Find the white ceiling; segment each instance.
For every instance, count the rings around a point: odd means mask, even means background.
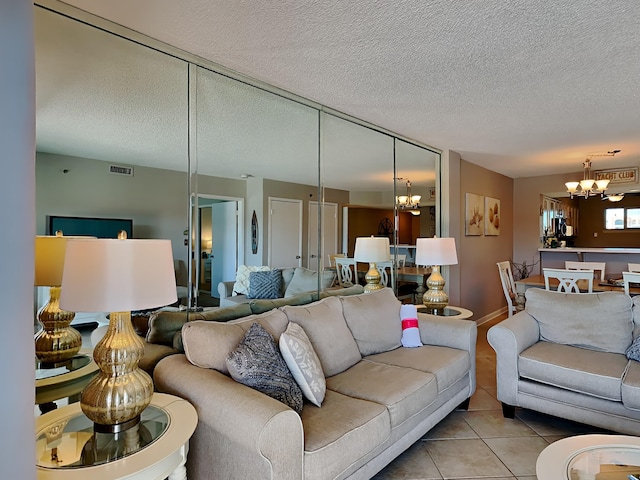
[[[222,1],[206,0],[109,0],[67,0],[67,3],[234,70],[429,145],[459,152],[464,159],[513,178],[579,171],[586,155],[621,148],[619,156],[594,159],[593,169],[640,165],[640,2],[636,0],[510,0],[477,0],[467,1],[433,0],[378,1],[374,2],[327,0],[308,2],[285,0],[274,2],[247,0]]]

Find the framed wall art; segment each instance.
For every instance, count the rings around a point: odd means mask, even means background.
[[[465,235],[470,236],[478,236],[482,235],[482,230],[484,214],[484,196],[471,193],[465,193]]]
[[[484,229],[484,234],[488,236],[495,236],[500,235],[500,225],[501,211],[500,200],[490,197],[485,197],[484,218],[485,216]]]

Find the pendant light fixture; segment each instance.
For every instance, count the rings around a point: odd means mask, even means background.
[[[613,150],[603,154],[593,154],[588,156],[583,163],[583,179],[579,181],[567,182],[565,184],[571,199],[575,195],[583,196],[585,199],[598,194],[603,198],[605,192],[608,187],[610,180],[606,179],[596,180],[592,178],[591,169],[591,161],[592,157],[613,156],[621,150]]]

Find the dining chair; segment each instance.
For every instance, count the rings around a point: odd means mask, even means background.
[[[574,270],[591,270],[600,272],[599,281],[605,282],[605,274],[606,262],[591,262],[569,261],[565,261],[565,269]]]
[[[334,259],[336,268],[337,278],[339,286],[344,288],[352,286],[356,283],[355,279],[357,278],[357,265],[354,258],[341,257],[337,256]]]
[[[340,257],[340,258],[344,258],[347,256],[343,253],[336,253],[334,254],[328,254],[329,266],[334,268],[336,267],[335,258]]]
[[[502,284],[503,292],[507,301],[508,315],[510,318],[516,311],[515,303],[516,293],[516,288],[511,268],[511,265],[509,261],[500,261],[502,262],[497,262],[500,278]]]
[[[376,267],[381,276],[380,283],[382,285],[385,287],[392,287],[395,277],[394,270],[393,261],[384,261],[382,262],[377,262]]]
[[[630,294],[630,283],[640,284],[640,271],[636,271],[632,272],[622,272],[623,277],[624,289],[624,293],[628,295]]]
[[[559,282],[557,289],[558,292],[572,293],[581,293],[580,288],[577,282],[581,280],[587,281],[587,288],[589,294],[593,292],[594,270],[571,270],[565,269],[543,268],[543,272],[546,290],[551,290],[549,281],[553,278],[558,280]]]
[[[628,272],[640,272],[640,264],[638,263],[628,263]]]

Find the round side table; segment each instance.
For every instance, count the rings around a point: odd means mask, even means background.
[[[81,411],[80,404],[76,403],[53,411],[36,418],[36,467],[38,480],[162,480],[168,478],[172,480],[186,480],[186,462],[189,440],[197,426],[197,416],[194,406],[181,398],[166,394],[154,393],[150,406],[142,413],[140,423],[122,432],[116,433],[94,433],[93,424]]]
[[[536,475],[539,480],[567,480],[571,479],[592,480],[599,478],[634,478],[627,475],[640,474],[640,438],[632,436],[618,435],[580,435],[566,438],[556,441],[544,449],[538,457],[536,465]]]
[[[92,357],[92,349],[81,349],[79,353],[70,360],[53,364],[46,364],[35,360],[36,375],[35,384],[36,389],[35,402],[39,406],[42,414],[55,408],[54,400],[70,397],[70,402],[79,400],[79,396],[82,391],[99,370]]]
[[[442,310],[444,311],[438,311],[438,313],[429,313],[423,303],[417,306],[417,312],[432,317],[437,318],[460,319],[466,319],[470,318],[473,314],[473,312],[469,310],[462,307],[454,306],[449,305]]]

